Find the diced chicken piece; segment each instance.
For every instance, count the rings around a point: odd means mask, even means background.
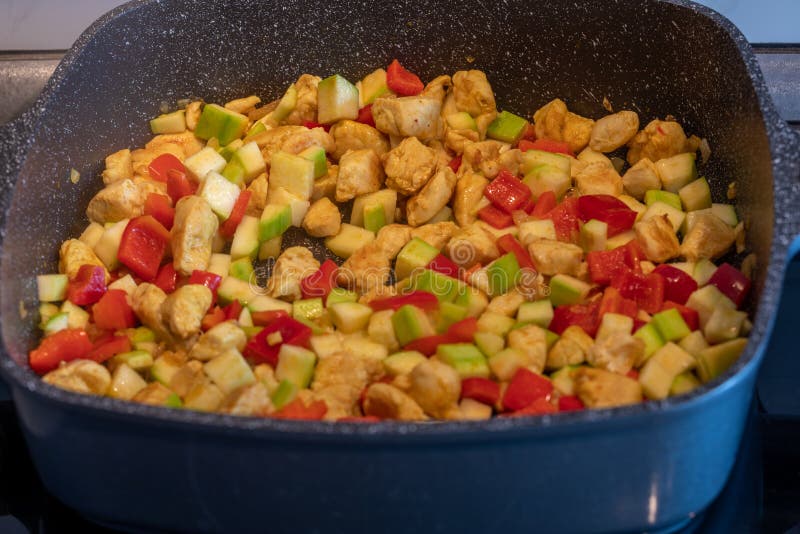
[[[200,101],[195,101],[190,103],[186,106],[185,113],[185,117],[187,129],[194,132],[201,115],[201,110],[203,103]]]
[[[452,76],[454,102],[459,111],[465,111],[474,117],[487,113],[494,112],[496,108],[495,98],[490,84],[486,76],[482,71],[476,70],[470,70],[468,71],[458,71]]]
[[[378,285],[365,292],[359,297],[358,302],[362,304],[368,304],[374,300],[386,298],[397,295],[399,290],[396,284],[392,285]]]
[[[250,183],[246,189],[252,193],[247,208],[247,214],[256,217],[260,217],[264,208],[267,204],[268,184],[267,173],[262,173],[250,182]]]
[[[661,189],[661,182],[656,167],[650,159],[646,158],[642,158],[634,165],[628,169],[622,177],[624,189],[625,193],[639,200],[643,200],[646,191]]]
[[[135,395],[132,400],[139,403],[160,406],[166,405],[169,399],[176,394],[159,382],[153,382],[149,384]]]
[[[406,195],[412,195],[418,192],[428,181],[433,175],[436,170],[437,163],[436,152],[423,144],[415,137],[407,137],[399,145],[387,153],[383,158],[383,162],[386,175],[386,185]]]
[[[383,310],[373,313],[370,317],[367,332],[370,339],[385,346],[390,351],[397,351],[399,348],[399,343],[396,337],[393,324],[390,318],[394,315],[394,310]]]
[[[430,148],[434,150],[436,157],[437,165],[436,163],[437,168],[449,166],[453,158],[452,154],[448,151],[443,142],[438,139],[427,140],[426,145]]]
[[[546,364],[546,370],[556,370],[568,365],[577,365],[583,363],[589,350],[594,345],[594,340],[580,326],[572,325],[563,331],[561,336],[555,343],[548,353]]]
[[[146,283],[139,284],[130,297],[130,302],[132,309],[143,325],[147,326],[151,329],[160,337],[170,339],[171,335],[168,331],[161,312],[161,307],[167,296],[157,285]]]
[[[103,182],[107,185],[119,181],[133,178],[133,167],[130,149],[122,149],[110,155],[105,158],[105,169],[102,174]]]
[[[331,128],[329,132],[333,139],[335,144],[335,150],[332,154],[333,158],[338,161],[348,150],[355,150],[372,149],[380,158],[389,151],[389,144],[387,138],[379,131],[375,128],[369,125],[350,120],[342,120],[335,123]]]
[[[502,167],[500,163],[502,154],[510,149],[508,144],[493,140],[488,140],[471,144],[466,147],[462,156],[462,166],[466,163],[468,169],[481,174],[487,178],[492,179],[497,176]]]
[[[662,121],[657,119],[652,121],[632,138],[628,144],[627,162],[633,165],[643,158],[647,158],[654,162],[669,157],[688,151],[687,138],[680,124],[673,121]]]
[[[634,224],[634,230],[639,244],[642,248],[647,258],[652,262],[661,263],[678,256],[680,253],[680,246],[676,235],[667,215],[663,215],[650,218],[646,220],[638,222]]]
[[[207,287],[197,284],[188,284],[177,289],[167,297],[161,305],[162,321],[167,324],[171,332],[181,339],[185,339],[200,332],[202,320],[211,305],[213,297],[212,293]]]
[[[418,226],[428,221],[448,203],[453,193],[457,181],[455,173],[448,166],[440,169],[420,191],[417,195],[408,200],[406,206],[408,223],[412,226]]]
[[[273,367],[268,364],[258,364],[253,369],[253,373],[257,381],[263,383],[272,395],[279,385],[279,383],[275,375]]]
[[[457,419],[459,414],[458,403],[461,390],[461,383],[460,376],[453,367],[434,359],[428,359],[416,365],[410,374],[410,384],[407,393],[429,416],[441,419]]]
[[[139,190],[140,194],[145,201],[150,193],[158,194],[168,196],[167,185],[165,182],[161,182],[147,178],[136,176],[132,179],[134,183]]]
[[[427,224],[411,229],[411,238],[417,237],[434,247],[441,250],[447,243],[458,229],[458,227],[454,222],[447,221],[435,223]]]
[[[525,357],[525,366],[529,369],[538,373],[543,372],[547,357],[547,352],[546,333],[544,329],[534,324],[530,324],[510,331],[508,335],[508,347],[520,350]]]
[[[475,117],[475,121],[478,129],[479,135],[481,140],[485,140],[486,138],[489,125],[495,120],[498,115],[496,111],[487,112]]]
[[[486,309],[486,312],[498,314],[510,317],[515,316],[520,306],[525,300],[524,295],[515,289],[502,295],[493,298]]]
[[[617,332],[597,339],[587,353],[587,360],[592,366],[616,373],[624,374],[631,370],[636,362],[643,358],[645,346],[642,340],[631,335]]]
[[[589,142],[592,130],[594,126],[594,121],[568,111],[566,103],[559,99],[555,99],[535,112],[534,116],[536,137],[542,139],[549,139],[566,142],[574,153],[580,152]]]
[[[189,352],[189,357],[201,361],[207,361],[212,359],[228,349],[235,348],[241,352],[244,348],[247,342],[247,337],[243,330],[233,321],[224,321],[213,327],[200,336]]]
[[[609,167],[613,167],[613,164],[609,158],[604,154],[598,151],[593,150],[591,147],[585,147],[577,156],[577,160],[585,165],[579,169],[582,170],[590,163],[600,162]]]
[[[260,149],[267,165],[270,166],[272,154],[278,151],[282,151],[292,154],[297,154],[307,148],[314,146],[320,146],[328,153],[333,153],[335,149],[335,144],[332,136],[321,127],[310,129],[303,126],[287,125],[266,130],[252,137],[252,141],[256,142]]]
[[[726,253],[736,240],[736,233],[728,224],[712,213],[701,213],[696,216],[694,224],[689,232],[684,238],[680,248],[680,253],[689,261],[695,262],[701,259],[715,259]]]
[[[478,263],[485,265],[497,258],[500,254],[493,237],[477,223],[473,223],[463,227],[452,236],[451,240],[447,243],[445,251],[448,257],[461,267],[468,268]]]
[[[417,96],[394,98],[377,98],[371,108],[376,127],[380,131],[390,136],[407,137],[413,136],[423,140],[428,140],[438,136],[441,127],[440,114],[442,103],[435,99]]]
[[[618,196],[623,193],[623,183],[622,179],[613,167],[608,167],[604,162],[595,162],[587,165],[575,176],[575,183],[577,188],[581,195],[594,195],[603,194],[607,195]]]
[[[409,242],[414,235],[415,230],[412,230],[409,226],[400,224],[392,224],[384,226],[380,229],[374,242],[379,246],[383,254],[390,259],[394,259],[402,248]],[[440,230],[444,232],[447,230]]]
[[[311,198],[312,201],[317,200],[321,198],[326,197],[332,200],[335,199],[336,185],[338,181],[338,165],[329,165],[327,174],[315,180]]]
[[[196,387],[203,385],[208,381],[203,371],[203,364],[195,359],[187,362],[178,369],[169,381],[169,388],[179,396],[184,397]]]
[[[337,283],[361,293],[368,292],[377,287],[384,286],[389,279],[391,270],[390,259],[384,252],[379,244],[374,241],[357,250],[344,262],[338,271]]]
[[[174,268],[181,274],[189,276],[193,270],[205,270],[208,266],[212,252],[212,244],[218,229],[219,221],[206,200],[202,197],[191,195],[182,198],[176,203],[174,222],[171,232],[171,246]]]
[[[407,421],[424,420],[428,419],[423,410],[416,401],[397,387],[383,383],[376,383],[369,386],[364,399],[364,415],[372,415],[384,419]]]
[[[464,420],[487,420],[491,418],[492,414],[492,407],[477,401],[469,398],[464,398],[459,404],[459,409],[460,413],[457,419]]]
[[[297,95],[297,100],[295,108],[284,120],[285,124],[296,125],[301,125],[305,122],[312,122],[317,120],[318,85],[322,78],[309,74],[302,74],[294,84]]]
[[[548,239],[539,239],[534,241],[528,246],[528,250],[535,265],[540,273],[547,275],[566,274],[572,276],[577,276],[583,256],[583,250],[576,245]]]
[[[106,282],[110,281],[110,276],[103,263],[89,246],[77,239],[70,239],[61,244],[59,255],[59,272],[67,274],[69,279],[75,278],[82,265],[88,264],[103,267],[105,275]]]
[[[340,158],[336,187],[335,198],[337,202],[344,202],[361,195],[377,191],[381,188],[384,177],[384,172],[379,159],[375,152],[371,149],[350,150]]]
[[[594,408],[602,408],[636,404],[642,401],[642,390],[639,382],[626,376],[601,369],[586,367],[581,367],[574,372],[573,377],[575,385],[576,394],[587,407]]]
[[[160,146],[155,149],[150,149],[142,148],[131,151],[131,160],[134,176],[140,176],[149,177],[149,166],[152,161],[159,156],[165,154],[170,154],[182,161],[185,159],[183,148],[175,144],[167,143]]]
[[[90,201],[85,212],[90,221],[102,224],[109,222],[116,222],[128,218],[132,218],[142,215],[146,196],[142,195],[141,191],[131,179],[126,179],[112,183],[100,190]]]
[[[302,298],[300,283],[302,279],[316,271],[320,265],[308,248],[300,246],[287,248],[276,261],[266,287],[268,295],[275,298],[282,298],[289,301],[293,301]]]
[[[220,411],[234,415],[249,416],[264,416],[268,415],[274,411],[274,407],[271,401],[268,390],[264,384],[260,382],[244,386],[230,393],[224,400],[220,407]]]
[[[445,134],[445,146],[456,154],[462,154],[468,146],[479,141],[480,141],[480,135],[478,131],[470,129],[458,129],[458,130],[447,128]]]
[[[341,417],[358,415],[357,406],[362,390],[369,382],[370,378],[365,361],[344,352],[340,352],[320,360],[317,364],[311,388],[313,390],[315,399],[325,401],[328,408],[325,418],[329,420],[334,420]]]
[[[83,359],[76,359],[60,366],[43,377],[44,382],[60,388],[84,394],[101,395],[105,394],[111,384],[111,377],[109,371],[102,365],[94,361]]]
[[[314,237],[325,237],[335,235],[339,232],[341,225],[341,214],[337,206],[326,197],[324,197],[312,203],[303,220],[302,226],[308,234]]]
[[[476,208],[482,197],[485,188],[489,181],[481,175],[471,171],[467,171],[458,179],[453,203],[454,216],[459,225],[463,227],[467,226],[473,223],[477,220]]]
[[[255,95],[251,95],[246,97],[236,99],[229,101],[224,104],[224,108],[245,115],[256,107],[261,102],[261,98]]]
[[[419,95],[420,96],[432,99],[437,100],[441,103],[443,103],[448,90],[452,84],[452,78],[448,75],[440,75],[428,83]]]
[[[637,134],[639,126],[639,121],[638,114],[632,111],[624,110],[606,116],[596,121],[592,130],[589,145],[593,150],[600,152],[612,152],[624,145]]]
[[[145,150],[159,152],[167,145],[171,145],[179,147],[182,155],[181,160],[194,154],[200,151],[206,145],[203,141],[195,137],[193,133],[188,131],[180,133],[157,135],[145,145]]]
[[[501,153],[499,157],[498,162],[501,168],[506,170],[516,176],[520,174],[520,166],[522,159],[522,152],[518,149],[511,149]]]

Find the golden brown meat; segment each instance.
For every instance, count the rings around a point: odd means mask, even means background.
[[[467,171],[460,176],[457,182],[453,204],[454,216],[459,225],[463,227],[469,225],[477,220],[477,206],[483,196],[484,190],[489,181],[481,175],[471,171]]]
[[[574,277],[578,274],[580,265],[583,258],[583,250],[576,245],[548,239],[539,239],[534,241],[528,246],[528,250],[535,265],[540,273],[545,275],[566,274]]]
[[[380,157],[389,152],[389,143],[385,136],[375,128],[369,125],[350,120],[342,120],[334,124],[331,128],[329,132],[333,139],[335,144],[335,150],[332,154],[333,159],[338,160],[349,150],[353,150],[372,149]]]
[[[198,196],[191,195],[181,198],[176,205],[174,223],[172,230],[171,244],[174,268],[181,274],[189,276],[193,270],[206,270],[212,253],[212,243],[218,229],[219,221],[206,200]]]
[[[610,167],[602,162],[593,162],[585,166],[575,177],[575,183],[577,188],[581,195],[597,195],[601,194],[617,196],[621,195],[623,191],[623,183],[622,179],[613,167]]]
[[[340,159],[335,197],[337,202],[344,202],[361,195],[377,191],[381,188],[384,178],[384,172],[377,154],[371,149],[362,149],[347,151]]]
[[[486,265],[500,255],[494,239],[477,222],[463,227],[456,232],[447,244],[445,251],[448,257],[461,267],[468,268],[478,263]]]
[[[133,167],[130,149],[123,149],[109,155],[105,159],[105,169],[102,174],[103,182],[107,185],[119,181],[133,178]]]
[[[425,185],[435,172],[437,160],[435,151],[424,145],[415,137],[407,137],[396,147],[387,153],[383,158],[383,162],[386,175],[386,185],[406,195],[412,195],[416,193]]]
[[[643,158],[647,158],[654,162],[669,157],[688,151],[687,138],[680,124],[673,121],[662,121],[657,119],[652,121],[632,138],[628,144],[627,162],[633,165]]]
[[[444,167],[438,171],[420,191],[417,195],[408,200],[406,207],[406,214],[409,225],[414,226],[418,226],[427,222],[448,203],[453,193],[456,182],[456,177],[454,172],[448,167]]]
[[[642,158],[634,165],[628,169],[622,177],[624,190],[629,195],[639,200],[643,200],[646,191],[661,189],[661,182],[656,167],[650,159],[646,158]]]
[[[332,236],[338,234],[341,226],[341,214],[338,207],[326,197],[324,197],[312,203],[303,220],[302,226],[308,234],[314,237],[323,237]]]
[[[637,133],[639,126],[639,121],[638,114],[632,111],[625,110],[605,116],[595,122],[590,137],[589,146],[594,150],[600,152],[612,152],[624,145]]]
[[[142,215],[146,197],[133,181],[128,178],[111,183],[99,191],[90,201],[86,210],[87,217],[91,221],[103,224],[132,218]]]
[[[680,248],[680,253],[689,261],[697,261],[701,259],[715,259],[725,254],[735,241],[736,233],[728,224],[712,213],[701,213],[696,216],[692,228],[684,238]]]
[[[423,410],[411,397],[396,387],[386,383],[374,383],[368,387],[364,401],[364,409],[365,415],[373,415],[381,418],[405,421],[426,420],[428,419]]]
[[[60,366],[43,377],[43,381],[60,388],[80,393],[96,395],[103,395],[108,391],[111,381],[111,377],[106,367],[94,361],[83,359],[77,359]]]
[[[476,70],[470,70],[468,71],[459,71],[454,74],[452,78],[453,87],[452,88],[455,104],[459,111],[465,111],[474,117],[487,113],[496,111],[496,104],[492,88],[486,76],[482,71]]]
[[[466,164],[466,169],[482,174],[485,178],[492,179],[496,177],[502,167],[501,162],[502,154],[510,149],[508,144],[493,140],[488,140],[471,144],[466,147],[462,156],[462,167]]]
[[[458,417],[458,403],[461,390],[461,380],[459,374],[451,366],[434,359],[429,359],[421,362],[410,372],[410,386],[407,392],[410,397],[423,409],[425,413],[433,417],[443,419],[454,419]]]
[[[603,408],[635,404],[642,401],[642,390],[639,382],[626,376],[601,369],[586,367],[581,367],[573,373],[576,393],[583,403],[589,408]]]
[[[200,332],[201,322],[206,313],[211,305],[213,295],[207,287],[197,284],[188,284],[177,289],[167,297],[161,305],[162,321],[167,324],[171,332],[182,340]]]
[[[434,247],[441,250],[451,238],[454,233],[458,230],[458,226],[454,223],[450,221],[445,221],[441,222],[427,224],[411,229],[411,238],[417,237]]]
[[[309,74],[302,74],[294,84],[297,94],[297,100],[295,108],[292,111],[284,120],[285,123],[291,125],[301,125],[305,122],[315,122],[317,117],[317,87],[322,78]]]
[[[580,152],[589,142],[592,130],[594,126],[594,121],[568,111],[566,103],[559,99],[555,99],[535,112],[534,117],[536,138],[549,139],[566,142],[574,153]]]
[[[61,244],[59,255],[59,272],[67,274],[69,279],[75,278],[82,265],[88,264],[103,267],[106,281],[110,281],[110,276],[105,266],[90,247],[83,242],[77,239],[70,239]]]
[[[653,217],[648,219],[634,224],[634,230],[636,234],[638,243],[642,248],[647,258],[651,261],[658,263],[662,263],[680,255],[680,245],[672,225],[666,215]]]
[[[276,261],[266,287],[268,295],[272,297],[292,301],[302,298],[300,283],[302,279],[316,271],[320,265],[308,248],[300,246],[288,248],[282,252]]]
[[[419,96],[409,96],[396,98],[386,98],[382,97],[375,100],[371,109],[376,126],[378,130],[390,136],[405,137],[413,136],[425,141],[437,137],[441,127],[440,118],[441,104],[438,100]]]

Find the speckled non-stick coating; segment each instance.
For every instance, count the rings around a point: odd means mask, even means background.
[[[707,136],[714,154],[703,169],[720,199],[729,181],[738,181],[740,196],[738,207],[749,228],[749,246],[760,258],[755,284],[758,312],[750,346],[733,371],[749,364],[769,327],[782,282],[785,251],[797,228],[797,216],[790,203],[798,198],[796,140],[775,113],[753,54],[740,32],[716,13],[691,3],[624,0],[580,3],[509,1],[497,2],[391,2],[292,0],[281,2],[135,1],[111,12],[83,34],[57,70],[32,112],[2,131],[3,181],[14,197],[3,196],[3,206],[10,205],[5,218],[2,269],[2,334],[8,356],[2,356],[2,367],[9,380],[66,403],[176,421],[240,427],[288,428],[332,434],[353,432],[394,433],[500,429],[521,425],[548,425],[558,421],[599,419],[690,402],[710,388],[704,386],[693,396],[622,409],[516,421],[498,419],[481,424],[383,425],[355,429],[352,425],[300,424],[173,411],[75,395],[43,385],[24,365],[26,352],[36,339],[34,275],[55,270],[58,244],[85,227],[84,206],[101,185],[98,177],[105,155],[120,148],[141,146],[148,138],[147,120],[159,112],[160,104],[194,96],[218,102],[246,94],[259,94],[265,101],[276,97],[302,73],[341,74],[354,81],[395,57],[426,81],[441,73],[476,67],[487,72],[501,108],[528,115],[554,97],[562,97],[575,112],[597,118],[605,113],[601,103],[606,96],[615,109],[636,109],[643,121],[674,114],[688,132]],[[70,167],[83,175],[77,186],[68,181]]]

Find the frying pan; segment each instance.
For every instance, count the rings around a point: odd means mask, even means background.
[[[424,2],[405,0],[381,3],[336,0],[204,2],[187,0],[141,1],[111,11],[87,30],[64,59],[31,112],[3,130],[2,261],[0,272],[1,371],[11,390],[35,465],[49,491],[92,520],[129,529],[184,531],[414,532],[623,531],[674,529],[705,508],[720,491],[732,466],[780,294],[787,260],[798,246],[798,140],[778,118],[749,45],[735,27],[711,10],[683,1],[530,2],[526,0]],[[558,95],[576,112],[596,118],[605,113],[600,103],[606,96],[615,109],[637,109],[645,122],[672,113],[689,131],[707,136],[714,153],[704,170],[720,199],[729,181],[738,182],[738,209],[748,225],[749,246],[759,259],[752,300],[754,327],[745,353],[725,375],[686,396],[624,408],[480,422],[341,424],[284,421],[178,411],[74,394],[43,384],[26,366],[26,353],[36,342],[35,275],[55,270],[58,243],[82,229],[86,203],[96,191],[103,157],[114,150],[142,145],[148,138],[147,119],[157,114],[161,103],[194,96],[220,102],[242,94],[277,95],[303,71],[324,75],[338,72],[353,81],[396,57],[424,79],[466,68],[486,70],[502,108],[526,115]],[[70,167],[85,177],[74,185],[67,181]]]

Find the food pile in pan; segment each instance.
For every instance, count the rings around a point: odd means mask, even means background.
[[[87,205],[88,226],[79,238],[66,240],[59,250],[59,273],[38,276],[42,340],[29,354],[31,368],[48,383],[70,390],[174,408],[282,418],[364,421],[491,418],[620,406],[684,394],[722,374],[742,353],[751,324],[745,311],[752,259],[737,267],[714,261],[744,250],[744,229],[732,204],[713,202],[708,180],[698,173],[697,154],[708,157],[708,145],[669,117],[642,125],[635,111],[610,111],[596,121],[573,113],[557,98],[529,116],[498,108],[487,76],[477,69],[439,76],[426,85],[396,61],[353,84],[342,76],[303,75],[277,100],[264,105],[257,95],[217,104],[192,101],[149,122],[154,136],[143,148],[120,150],[106,157],[102,188]],[[307,248],[284,243],[321,241],[334,262]]]

